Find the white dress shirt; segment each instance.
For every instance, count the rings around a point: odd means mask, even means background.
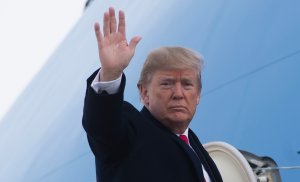
[[[92,83],[91,82],[91,86],[95,92],[99,94],[103,91],[105,90],[108,94],[112,94],[117,93],[121,83],[122,74],[119,78],[115,79],[117,80],[108,81],[104,82],[100,81],[100,73],[101,69],[100,69],[97,74]]]

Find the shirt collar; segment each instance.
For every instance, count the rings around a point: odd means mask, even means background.
[[[176,134],[177,136],[182,135],[184,135],[188,137],[189,135],[188,136],[189,132],[189,128],[188,128],[181,134]]]

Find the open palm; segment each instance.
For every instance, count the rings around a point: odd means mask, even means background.
[[[101,81],[108,81],[113,80],[117,78],[121,75],[123,71],[128,65],[130,61],[134,54],[136,46],[142,37],[137,36],[132,38],[128,45],[126,38],[125,23],[125,15],[123,11],[119,11],[119,21],[118,28],[116,20],[114,8],[109,8],[109,11],[104,13],[103,24],[103,35],[100,29],[100,26],[97,22],[95,25],[95,31],[97,39],[99,52],[99,56],[101,64],[101,76],[100,74]]]

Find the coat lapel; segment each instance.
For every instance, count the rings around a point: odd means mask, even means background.
[[[172,139],[184,150],[188,157],[191,161],[196,171],[199,181],[204,181],[203,169],[202,168],[201,159],[200,161],[197,155],[193,149],[181,140],[177,135],[173,134],[172,135]]]
[[[195,139],[195,137],[191,131],[192,130],[188,130],[190,131],[189,133],[189,137],[190,143],[195,152],[199,158],[199,159],[202,163],[206,171],[210,177],[212,182],[214,182],[217,180],[214,177],[214,175],[209,163],[207,160],[207,159],[204,154],[205,151],[201,150],[203,148],[201,143],[197,140],[199,139]]]

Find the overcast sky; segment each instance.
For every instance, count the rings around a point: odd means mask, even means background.
[[[47,60],[51,54],[79,19],[83,12],[86,0],[46,0],[42,1],[36,0],[16,0],[10,1],[0,0],[0,122],[5,113],[7,112],[17,97],[22,91],[37,72]]]

